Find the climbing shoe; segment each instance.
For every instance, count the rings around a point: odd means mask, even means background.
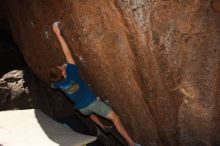
[[[105,128],[103,129],[105,133],[109,133],[112,129],[112,126],[105,126]]]

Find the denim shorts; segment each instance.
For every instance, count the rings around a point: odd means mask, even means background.
[[[91,103],[91,104],[84,108],[78,110],[82,113],[82,114],[87,116],[92,114],[93,113],[94,113],[100,116],[105,117],[112,111],[111,107],[106,104],[103,102],[99,100],[97,100]]]

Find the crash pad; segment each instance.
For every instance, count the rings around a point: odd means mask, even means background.
[[[0,146],[81,146],[92,142],[96,140],[96,137],[87,135],[84,135],[74,131],[68,127],[65,126],[57,122],[45,114],[41,111],[36,109],[31,109],[27,110],[22,110],[4,111],[0,112]]]

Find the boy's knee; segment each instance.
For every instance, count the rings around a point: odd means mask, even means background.
[[[113,122],[119,122],[120,121],[120,117],[117,115],[115,115],[115,121]]]
[[[120,119],[118,115],[114,112],[112,112],[112,114],[110,118],[109,119],[114,123],[118,122],[119,120],[120,122]]]

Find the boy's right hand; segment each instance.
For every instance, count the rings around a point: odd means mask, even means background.
[[[59,26],[60,21],[55,21],[52,25],[54,33],[58,36],[60,35],[60,30],[58,24]]]

